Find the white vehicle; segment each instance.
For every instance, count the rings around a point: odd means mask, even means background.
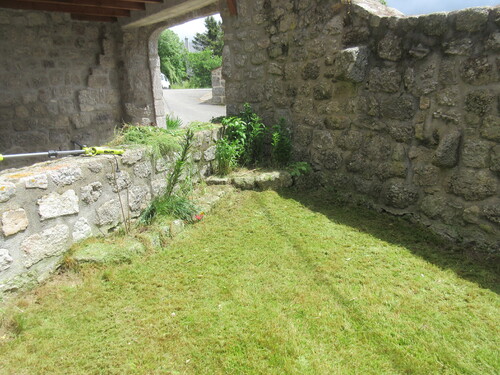
[[[167,77],[162,73],[161,74],[161,84],[163,89],[169,89],[170,87],[170,83]]]

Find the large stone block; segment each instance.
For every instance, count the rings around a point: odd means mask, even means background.
[[[55,192],[45,196],[38,200],[37,203],[39,206],[39,214],[42,221],[48,219],[62,216],[75,214],[79,212],[78,198],[74,190],[69,190],[61,195]]]
[[[463,169],[454,173],[450,180],[450,190],[455,194],[460,196],[469,201],[478,201],[495,195],[497,191],[497,179],[489,172],[486,170]]]
[[[463,164],[467,167],[476,168],[487,168],[488,166],[489,155],[492,145],[488,142],[477,140],[466,140],[463,147],[462,152],[462,160]]]
[[[30,236],[22,242],[21,247],[26,259],[24,264],[28,268],[42,260],[49,257],[60,255],[67,249],[69,238],[69,228],[65,225],[61,224]]]
[[[81,188],[80,192],[81,200],[87,204],[90,204],[96,202],[102,194],[103,187],[102,183],[97,181],[97,182],[92,183]]]
[[[84,217],[80,217],[75,223],[73,228],[72,237],[74,242],[77,242],[87,238],[91,236],[92,235],[92,231],[91,227],[88,222]]]
[[[7,249],[0,249],[0,272],[4,271],[10,268],[13,262],[13,259]]]
[[[49,174],[53,181],[57,185],[70,185],[79,180],[83,177],[81,168],[77,166],[71,166],[69,167],[64,167],[57,170],[51,171],[50,170]]]
[[[458,150],[461,138],[461,134],[458,130],[454,130],[443,136],[435,152],[433,159],[433,164],[439,167],[443,167],[448,168],[454,167],[458,161]]]
[[[134,186],[129,189],[128,194],[128,201],[130,210],[133,216],[138,216],[141,211],[147,208],[151,200],[151,195],[148,188],[145,186]]]
[[[0,203],[6,202],[12,198],[16,193],[16,186],[12,183],[4,181],[0,181]]]
[[[2,229],[5,236],[9,236],[17,233],[24,230],[28,227],[29,222],[26,213],[24,209],[20,208],[20,209],[11,210],[7,211],[2,214]]]
[[[374,68],[370,71],[369,82],[369,86],[370,90],[376,92],[380,91],[384,92],[393,93],[399,91],[402,80],[402,76],[398,71],[393,68]]]
[[[490,166],[490,170],[500,173],[500,145],[497,145],[492,148],[491,153]]]
[[[46,174],[36,174],[38,175],[34,175],[27,177],[23,178],[22,180],[25,184],[26,189],[32,189],[36,188],[41,189],[47,189],[48,187],[48,178]]]
[[[402,55],[402,42],[401,38],[389,32],[378,44],[378,54],[380,58],[392,61],[397,61],[401,59]]]
[[[120,220],[121,208],[119,200],[110,200],[102,205],[96,210],[97,218],[97,225],[101,226],[106,225],[116,226]]]
[[[341,80],[346,80],[356,82],[362,82],[365,78],[368,66],[368,49],[365,47],[353,47],[342,50],[338,54],[334,63],[334,78]]]
[[[466,60],[461,66],[461,76],[464,81],[472,85],[481,85],[486,84],[493,81],[493,67],[488,61],[487,57],[474,57]]]
[[[482,126],[480,131],[482,137],[490,140],[500,142],[500,117],[495,115],[491,115],[484,118]]]
[[[488,9],[482,8],[471,8],[462,10],[456,13],[456,29],[459,31],[475,32],[480,30],[485,27],[488,20],[489,13]]]
[[[107,174],[106,173],[106,177],[112,187],[113,192],[117,192],[122,190],[130,186],[131,182],[130,174],[126,171],[121,171],[119,172],[111,172]]]
[[[404,95],[403,96],[391,97],[387,98],[382,101],[381,110],[382,116],[387,118],[399,120],[408,120],[412,119],[416,112],[417,108],[416,100],[413,96],[409,95]]]
[[[403,209],[408,207],[416,202],[418,198],[418,192],[416,188],[401,181],[392,182],[392,181],[384,186],[382,193],[384,201],[388,206],[396,208]]]

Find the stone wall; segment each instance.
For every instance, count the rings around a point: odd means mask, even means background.
[[[114,127],[121,123],[122,117],[120,89],[121,75],[117,51],[120,40],[118,26],[114,24],[73,21],[68,14],[0,9],[0,100],[0,154],[75,148],[71,139],[93,146],[112,136]],[[1,163],[0,168],[11,167],[24,161],[6,161]]]
[[[222,76],[222,66],[213,70],[212,71],[211,79],[212,83],[212,95],[211,104],[225,104],[225,82]]]
[[[176,155],[154,162],[144,149],[130,149],[122,156],[71,157],[37,164],[30,167],[6,171],[0,174],[0,292],[11,291],[43,280],[57,267],[66,251],[74,243],[91,236],[104,235],[121,224],[124,218],[136,218],[154,197],[162,193],[166,187],[166,176],[171,171]],[[218,135],[218,129],[197,132],[193,153],[192,173],[194,182],[210,174],[215,154],[214,143]]]
[[[295,159],[311,162],[322,185],[364,201],[377,208],[424,223],[443,235],[491,251],[500,251],[500,83],[500,7],[471,9],[408,18],[374,0],[353,0],[351,5],[337,1],[239,0],[237,18],[223,12],[225,38],[223,74],[225,78],[228,113],[237,113],[246,101],[270,123],[284,117],[292,127]]]

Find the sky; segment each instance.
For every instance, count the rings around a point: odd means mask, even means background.
[[[500,5],[500,0],[386,0],[388,5],[389,6],[397,9],[407,15],[411,15],[424,14],[445,11],[449,11],[478,6],[491,6]],[[170,28],[184,41],[185,36],[191,40],[196,33],[202,33],[205,31],[204,22],[204,18],[200,18],[181,25]],[[217,20],[221,21],[220,15],[213,15]]]

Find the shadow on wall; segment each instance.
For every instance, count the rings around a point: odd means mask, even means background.
[[[455,246],[439,238],[427,229],[423,227],[392,216],[382,214],[366,208],[340,202],[325,191],[318,191],[314,194],[290,191],[283,191],[279,194],[288,199],[292,199],[299,202],[311,210],[323,214],[333,222],[355,228],[362,232],[367,233],[381,240],[404,247],[417,256],[435,265],[444,270],[448,269],[454,272],[457,276],[475,283],[500,295],[500,255],[480,254]]]

